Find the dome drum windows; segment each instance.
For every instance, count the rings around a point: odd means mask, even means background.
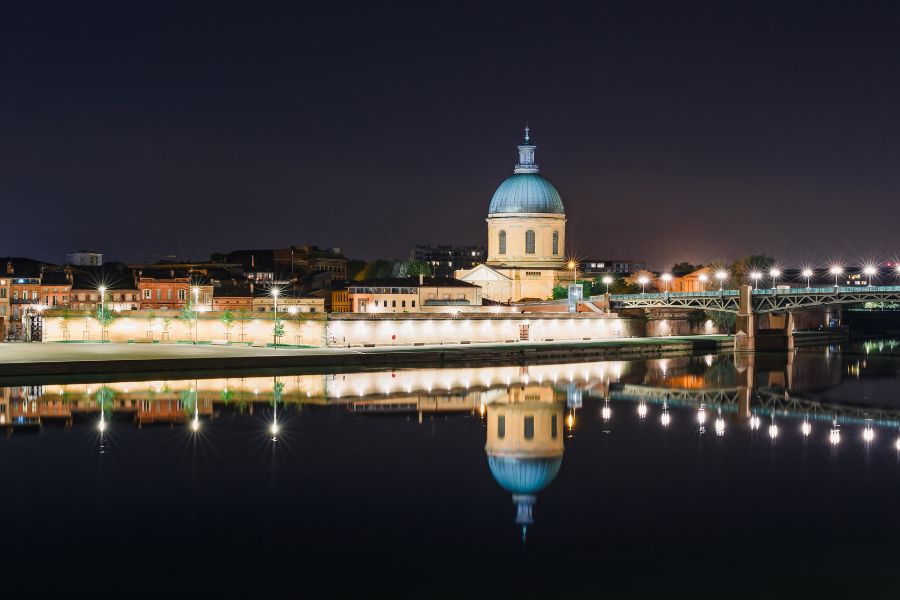
[[[525,234],[525,254],[535,254],[536,250],[536,238],[534,230],[527,230]]]
[[[499,254],[506,254],[506,231],[500,230],[498,238],[498,244],[499,248],[498,249]]]
[[[552,237],[552,255],[559,255],[559,232],[554,230]]]

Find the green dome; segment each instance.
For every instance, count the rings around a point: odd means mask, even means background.
[[[564,214],[564,209],[560,195],[554,186],[548,181],[537,173],[515,173],[504,181],[498,188],[494,194],[490,204],[489,214],[514,213],[537,213]]]

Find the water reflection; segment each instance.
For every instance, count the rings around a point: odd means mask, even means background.
[[[484,425],[484,449],[490,474],[512,500],[523,540],[534,523],[537,498],[560,475],[566,446],[584,423],[597,422],[608,433],[631,419],[660,433],[687,427],[698,437],[710,433],[720,440],[746,433],[775,444],[794,436],[836,448],[849,428],[865,447],[887,444],[900,453],[900,416],[897,377],[900,366],[900,344],[882,341],[855,346],[805,350],[789,355],[708,355],[694,357],[472,368],[395,370],[337,374],[286,374],[277,376],[30,386],[0,388],[0,424],[8,435],[36,431],[56,422],[68,428],[85,421],[96,428],[103,454],[112,435],[129,420],[136,429],[152,425],[183,426],[197,438],[220,418],[253,415],[255,407],[265,409],[267,433],[255,439],[277,443],[291,428],[289,415],[304,406],[332,406],[363,421],[374,415],[418,420],[439,415],[469,415]]]

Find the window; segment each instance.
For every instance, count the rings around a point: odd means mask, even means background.
[[[392,303],[392,307],[396,308],[396,300],[393,300]]]
[[[415,307],[416,305],[416,301],[414,300],[412,301],[411,302],[411,307]]]
[[[499,247],[498,251],[501,255],[506,253],[506,232],[502,230],[499,233]]]
[[[405,308],[406,306],[406,300],[402,300],[401,303],[401,307]]]
[[[534,416],[526,416],[524,419],[524,437],[526,440],[530,440],[534,438]]]
[[[551,438],[556,439],[558,435],[558,417],[554,414],[551,418]]]
[[[532,230],[527,230],[525,236],[525,254],[535,254],[535,232]]]
[[[152,296],[152,291],[149,289],[145,289],[143,290],[144,294],[144,299],[146,300],[150,300]]]
[[[559,254],[559,232],[554,230],[552,237],[552,253],[555,255]]]
[[[387,308],[388,304],[388,302],[389,301],[385,300],[383,302],[383,307]]]
[[[186,299],[186,290],[182,289],[178,289],[178,300],[183,301]],[[171,289],[169,292],[171,296]]]
[[[505,416],[499,415],[497,422],[497,435],[499,439],[503,439],[505,436]]]

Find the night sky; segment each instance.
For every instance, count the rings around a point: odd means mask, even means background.
[[[214,251],[308,243],[339,247],[356,258],[405,257],[415,243],[485,243],[487,206],[497,185],[512,172],[522,128],[529,122],[543,174],[560,189],[568,217],[569,250],[580,257],[641,257],[658,269],[678,260],[703,261],[770,252],[786,263],[896,258],[900,178],[900,14],[896,5],[857,2],[597,3],[591,11],[549,3],[504,5],[437,3],[390,7],[386,4],[296,3],[284,9],[251,2],[233,10],[214,3],[122,3],[118,9],[22,2],[0,8],[0,193],[3,227],[0,252],[62,262],[65,252],[86,247],[104,252],[109,259],[156,260],[166,254],[203,259]]]

